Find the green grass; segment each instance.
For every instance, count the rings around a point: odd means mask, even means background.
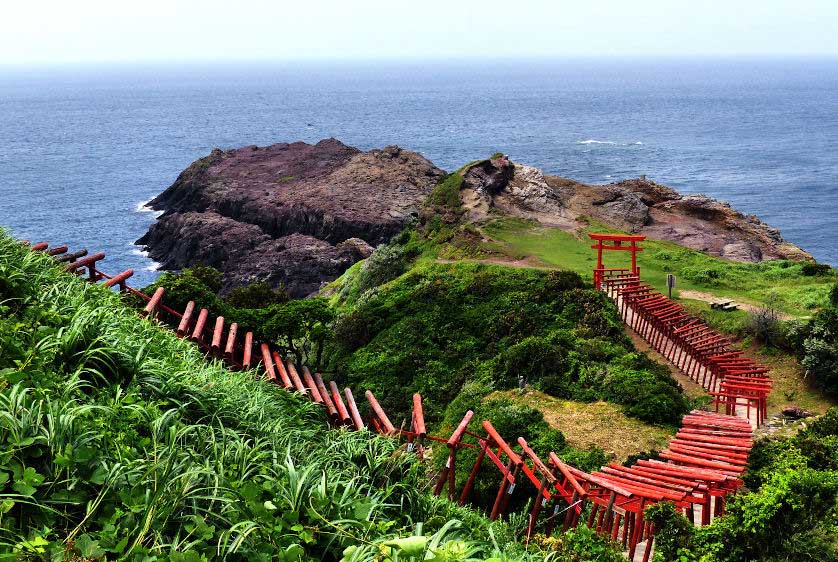
[[[460,191],[463,181],[463,177],[458,173],[452,173],[443,178],[432,190],[427,200],[428,204],[445,207],[454,210],[460,209],[461,203]]]
[[[46,255],[31,252],[0,232],[0,556],[9,559],[254,560],[416,560],[446,552],[449,560],[496,557],[502,560],[540,559],[540,552],[526,552],[517,539],[524,519],[516,515],[509,524],[489,522],[484,516],[427,494],[427,478],[413,456],[400,453],[396,441],[361,432],[326,429],[323,412],[311,403],[257,378],[255,372],[231,372],[218,362],[208,362],[196,346],[141,318],[115,294],[59,270]],[[568,559],[604,542],[581,531],[568,539]]]
[[[827,305],[829,290],[838,280],[835,270],[821,276],[805,276],[802,271],[802,264],[788,261],[771,261],[754,264],[732,262],[718,258],[665,241],[649,240],[642,243],[643,251],[637,256],[642,278],[662,291],[666,291],[666,277],[669,272],[675,274],[677,279],[676,297],[679,289],[700,291],[753,304],[764,302],[772,294],[778,296],[780,308],[786,313],[797,316],[809,316],[818,308]],[[507,245],[511,254],[518,256],[534,256],[546,265],[568,269],[590,277],[596,265],[596,254],[586,233],[609,230],[593,224],[578,236],[559,229],[542,227],[519,219],[496,219],[483,227],[487,234]],[[604,259],[606,267],[630,267],[629,252],[606,252]]]

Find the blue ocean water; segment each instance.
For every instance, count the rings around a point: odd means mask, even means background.
[[[589,60],[553,61],[261,64],[123,67],[111,66],[22,69],[0,68],[0,222],[21,237],[100,249],[108,254],[106,271],[136,268],[138,286],[155,278],[154,264],[131,245],[155,219],[152,213],[139,211],[139,205],[169,186],[184,167],[213,148],[298,140],[313,141],[332,136],[363,149],[395,144],[421,152],[442,168],[450,169],[500,150],[519,161],[586,182],[604,183],[641,174],[685,192],[703,192],[729,201],[741,211],[757,214],[821,260],[838,265],[838,245],[831,237],[838,228],[838,60]]]

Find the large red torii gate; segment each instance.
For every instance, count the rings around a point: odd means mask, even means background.
[[[598,233],[589,233],[588,236],[597,242],[591,248],[597,250],[597,263],[594,273],[594,284],[597,289],[601,288],[602,281],[606,273],[620,272],[623,273],[629,272],[632,276],[639,276],[640,271],[637,265],[636,253],[644,250],[636,244],[645,240],[646,235],[630,235]],[[605,269],[603,262],[603,250],[627,251],[631,252],[631,269]],[[624,247],[623,242],[629,243]],[[613,244],[606,244],[610,242]]]

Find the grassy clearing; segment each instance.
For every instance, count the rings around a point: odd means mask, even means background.
[[[664,241],[649,240],[643,243],[644,250],[637,256],[643,279],[665,292],[667,273],[676,273],[679,288],[701,291],[754,304],[762,302],[774,293],[779,299],[780,308],[789,315],[808,317],[817,309],[827,304],[829,291],[838,278],[838,274],[833,270],[822,275],[808,276],[803,274],[802,264],[786,261],[774,261],[755,264],[737,263],[717,258]],[[585,232],[610,230],[594,224],[577,236],[559,229],[542,227],[526,221],[505,218],[491,221],[482,228],[488,235],[506,244],[512,256],[535,256],[548,265],[572,270],[589,277],[597,261]],[[627,252],[610,252],[605,258],[607,267],[628,267],[630,259]]]
[[[539,410],[548,424],[563,433],[568,443],[572,446],[581,449],[596,447],[603,450],[607,456],[612,457],[619,463],[632,455],[652,450],[662,450],[674,434],[674,430],[650,425],[625,415],[618,406],[602,401],[586,403],[555,398],[539,391],[529,390],[522,394],[517,389],[489,394],[488,399],[503,397]]]

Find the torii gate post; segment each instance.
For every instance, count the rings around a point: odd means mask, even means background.
[[[602,281],[606,273],[618,271],[623,272],[630,271],[631,275],[635,275],[639,276],[640,270],[637,264],[637,253],[644,249],[636,244],[646,239],[645,235],[628,235],[596,233],[588,233],[589,237],[597,242],[591,248],[597,250],[597,264],[594,273],[594,283],[596,288],[600,289]],[[631,270],[619,269],[605,269],[603,261],[603,250],[627,251],[631,252]],[[629,246],[623,246],[623,242],[629,243]],[[610,242],[613,244],[606,244]]]

